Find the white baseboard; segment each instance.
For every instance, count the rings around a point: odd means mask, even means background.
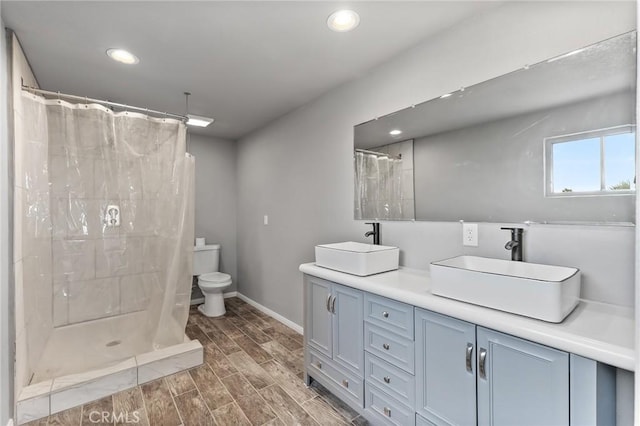
[[[291,321],[279,314],[275,312],[242,294],[237,292],[234,293],[237,293],[237,297],[241,299],[247,303],[253,306],[259,310],[275,319],[300,334],[303,334],[303,327]]]
[[[191,299],[190,301],[190,305],[198,305],[204,303],[205,300],[204,297],[200,297],[202,298]],[[223,296],[225,298],[237,297],[238,293],[235,291],[233,292],[224,293]]]

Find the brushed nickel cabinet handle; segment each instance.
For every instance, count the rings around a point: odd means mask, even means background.
[[[479,364],[478,371],[481,378],[486,380],[487,379],[486,372],[486,364],[487,350],[483,348],[480,348],[479,355]]]
[[[384,407],[383,412],[384,410],[384,414],[388,417],[391,417],[391,411],[388,407]]]
[[[330,305],[331,295],[330,293],[327,297],[326,304],[326,310],[330,312]]]
[[[322,369],[322,363],[318,361],[316,364],[316,365],[318,369]]]
[[[336,296],[334,296],[332,301],[331,304],[331,312],[335,314],[335,310]]]
[[[466,352],[466,360],[465,358],[467,372],[473,373],[472,358],[473,351],[474,345],[471,343],[467,343]]]
[[[386,384],[390,383],[391,379],[389,378],[391,377],[385,376],[383,379],[385,383],[388,383]]]
[[[389,350],[390,349],[390,345],[387,343],[385,343],[382,345],[385,350]]]
[[[342,382],[343,386],[348,388],[349,384],[348,380],[347,379],[343,379]]]
[[[384,318],[388,318],[389,317],[389,313],[386,311],[385,310],[382,314],[382,315]]]

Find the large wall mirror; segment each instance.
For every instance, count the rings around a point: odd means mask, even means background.
[[[355,219],[450,221],[633,224],[635,215],[636,174],[635,169],[636,35],[633,31],[513,72],[356,126],[354,131],[355,203]]]

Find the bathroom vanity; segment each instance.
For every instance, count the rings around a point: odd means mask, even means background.
[[[307,384],[317,381],[374,424],[417,425],[508,425],[576,425],[616,424],[616,368],[634,371],[634,319],[632,309],[584,301],[561,323],[555,324],[432,295],[430,272],[405,268],[365,277],[352,275],[308,264],[299,266],[304,275],[304,305],[305,379]]]

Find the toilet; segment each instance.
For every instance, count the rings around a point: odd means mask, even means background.
[[[216,244],[208,245],[194,247],[193,274],[198,277],[198,285],[202,292],[205,300],[204,304],[198,306],[198,310],[207,317],[218,317],[224,315],[226,311],[224,306],[223,291],[231,285],[232,281],[230,275],[218,272],[220,249],[220,245]]]

